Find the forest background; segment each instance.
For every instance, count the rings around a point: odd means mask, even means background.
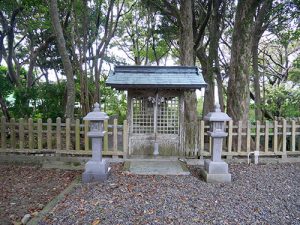
[[[208,87],[204,93],[204,101],[196,98],[195,92],[185,93],[186,120],[191,122],[213,110],[217,93],[222,110],[226,111],[235,121],[260,120],[272,120],[275,116],[288,117],[300,117],[300,0],[240,0],[236,1],[218,0],[103,0],[0,0],[0,113],[8,119],[12,117],[23,118],[43,119],[60,117],[65,118],[81,118],[89,112],[94,102],[101,102],[102,110],[111,115],[118,115],[120,122],[126,117],[126,94],[104,86],[110,69],[115,65],[170,65],[199,66]],[[219,92],[213,91],[216,85]],[[198,113],[195,105],[198,100]]]

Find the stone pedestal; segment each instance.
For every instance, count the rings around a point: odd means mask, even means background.
[[[108,166],[108,162],[105,160],[99,161],[95,161],[91,160],[87,162],[85,166],[85,171],[82,175],[82,179],[83,183],[97,182],[101,182],[106,180],[110,172],[110,168]]]
[[[228,165],[226,162],[222,161],[218,162],[214,162],[210,160],[205,160],[204,165],[204,170],[202,171],[202,175],[204,178],[206,182],[213,183],[219,183],[219,182],[223,183],[227,182],[231,182],[231,175],[232,174],[228,173]]]

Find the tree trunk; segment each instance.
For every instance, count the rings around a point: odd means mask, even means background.
[[[231,54],[230,65],[230,72],[228,85],[227,108],[228,113],[234,121],[242,120],[245,125],[248,120],[249,106],[250,95],[249,90],[249,64],[251,56],[251,30],[253,22],[253,17],[256,9],[260,1],[252,0],[239,0],[238,3],[236,12],[234,28],[232,38]]]
[[[204,78],[204,79],[208,86],[207,87],[205,90],[204,97],[203,109],[203,113],[202,115],[203,117],[209,113],[214,107],[214,101],[215,103],[214,96],[214,81],[213,77],[212,68],[210,70],[210,74],[209,74],[208,70],[209,65],[208,64],[209,62],[208,57],[205,52],[205,48],[204,47],[200,47],[197,51],[196,53],[201,65],[202,70],[202,74]]]
[[[254,43],[252,46],[252,59],[254,78],[254,85],[255,103],[255,119],[261,121],[262,119],[262,112],[261,108],[262,106],[261,102],[260,83],[260,76],[258,66],[258,48],[259,38],[257,41],[257,39],[252,42]]]
[[[263,118],[262,109],[263,105],[261,99],[261,94],[260,87],[261,89],[260,81],[260,77],[258,65],[258,50],[259,42],[265,30],[267,29],[270,12],[272,8],[272,0],[265,0],[261,7],[258,11],[253,29],[252,36],[253,34],[252,41],[252,65],[254,77],[254,83],[255,105],[255,119],[261,121]]]
[[[50,3],[50,15],[54,32],[56,37],[57,44],[59,53],[61,57],[64,70],[65,73],[67,78],[67,99],[65,113],[65,117],[73,119],[74,117],[75,95],[75,88],[73,72],[72,64],[71,63],[66,46],[65,39],[63,33],[63,32],[59,19],[59,15],[57,3],[57,0],[51,0]]]
[[[180,19],[181,24],[180,25],[180,61],[181,65],[186,66],[194,66],[194,52],[193,47],[194,49],[193,34],[193,23],[192,4],[192,0],[181,0],[181,4],[180,13],[181,14]],[[186,125],[185,130],[186,138],[185,140],[186,148],[193,150],[195,149],[196,130],[197,112],[197,100],[196,96],[195,91],[186,91],[184,95],[185,120]]]
[[[7,108],[6,103],[2,95],[0,95],[0,103],[3,114],[5,117],[8,122],[10,120],[10,116]]]
[[[225,110],[224,98],[223,87],[224,89],[223,85],[223,82],[220,70],[219,62],[219,58],[220,57],[216,56],[215,63],[216,80],[217,81],[218,93],[220,107],[222,112],[226,111]]]

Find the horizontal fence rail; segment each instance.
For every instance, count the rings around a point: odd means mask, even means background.
[[[87,134],[89,130],[89,121],[81,121],[77,119],[72,123],[70,119],[66,119],[65,123],[62,123],[61,118],[57,118],[55,122],[50,119],[49,118],[45,124],[40,118],[36,123],[31,119],[25,120],[21,118],[17,122],[13,117],[8,123],[3,116],[0,124],[1,145],[0,152],[25,153],[53,153],[75,155],[92,155],[91,146],[91,141]],[[103,155],[116,157],[121,156],[126,156],[128,149],[128,141],[123,141],[128,139],[127,123],[126,119],[123,124],[118,126],[117,119],[114,119],[110,125],[107,120],[104,123],[104,129],[106,132],[103,139]]]
[[[72,121],[68,119],[63,123],[59,117],[54,122],[50,119],[44,122],[40,119],[35,122],[31,119],[21,119],[15,120],[13,117],[9,122],[3,117],[1,118],[0,131],[0,152],[23,153],[59,154],[76,155],[91,155],[91,141],[87,134],[89,130],[89,122],[77,120]],[[228,135],[224,140],[222,154],[227,157],[238,156],[246,156],[250,151],[260,150],[260,155],[271,156],[277,156],[300,155],[300,119],[292,119],[286,120],[281,118],[280,120],[250,123],[244,124],[240,121],[236,123],[232,121],[226,122],[225,128]],[[115,157],[126,157],[128,154],[128,127],[126,119],[122,125],[118,125],[117,119],[110,121],[104,121],[104,129],[106,131],[103,141],[103,155]],[[190,157],[211,156],[211,139],[208,135],[209,125],[206,121],[199,120],[196,126],[195,149],[184,149],[183,155]],[[194,122],[191,126],[195,126]]]

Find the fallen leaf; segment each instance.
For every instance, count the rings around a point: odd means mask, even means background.
[[[93,221],[92,224],[92,225],[96,225],[100,224],[100,221],[101,220],[97,219]]]

